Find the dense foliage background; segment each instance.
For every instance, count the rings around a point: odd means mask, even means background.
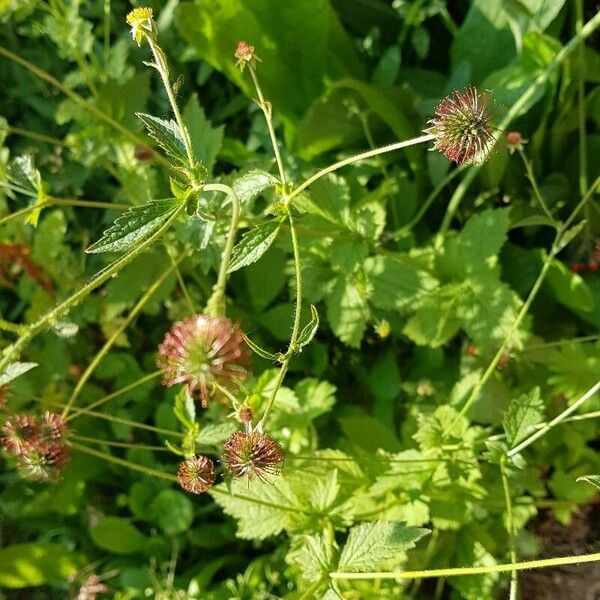
[[[581,0],[363,1],[321,0],[171,0],[151,3],[195,152],[214,179],[234,186],[242,199],[242,232],[268,220],[278,202],[277,191],[263,173],[277,174],[267,128],[250,78],[234,66],[233,49],[241,38],[256,46],[258,76],[273,113],[288,177],[296,184],[340,157],[419,135],[442,96],[471,84],[492,91],[494,120],[528,140],[522,152],[509,152],[501,129],[492,157],[482,166],[458,167],[422,145],[361,162],[317,181],[294,204],[302,259],[305,323],[313,303],[321,316],[316,339],[293,359],[268,428],[288,451],[284,473],[270,482],[225,482],[203,496],[188,495],[159,473],[175,474],[180,458],[164,447],[182,427],[174,410],[177,389],[164,389],[155,373],[156,349],[172,323],[202,309],[214,283],[228,222],[221,197],[209,193],[151,249],[42,332],[24,350],[20,359],[40,365],[11,382],[4,413],[51,411],[74,395],[72,460],[57,483],[42,485],[22,480],[6,459],[0,477],[0,586],[6,598],[62,598],[75,595],[93,572],[111,588],[107,597],[132,598],[440,598],[479,600],[508,597],[509,573],[416,581],[329,579],[328,572],[484,566],[525,558],[591,552],[597,544],[598,488],[576,478],[600,473],[599,437],[597,393],[578,409],[581,419],[566,418],[508,461],[505,453],[592,389],[600,374],[600,215],[594,190],[600,171],[600,54],[593,48],[598,35],[560,52],[597,10]],[[0,190],[0,339],[4,347],[109,263],[110,256],[83,253],[126,207],[170,195],[167,172],[135,112],[167,117],[170,108],[156,73],[143,65],[150,52],[133,44],[125,19],[132,6],[125,1],[0,1],[0,170],[5,184]],[[272,352],[284,350],[290,334],[294,289],[289,230],[283,224],[276,240],[260,260],[230,276],[227,310],[255,342]],[[212,456],[236,427],[223,404],[213,403],[204,412],[197,406],[198,448]],[[9,217],[35,200],[9,186],[9,163],[28,154],[42,177],[32,189],[44,191],[40,211]],[[254,410],[265,405],[277,366],[255,355],[248,389]],[[600,573],[592,566],[579,589],[566,575],[550,588],[554,599],[598,593]],[[545,579],[522,579],[523,598],[545,599]],[[106,351],[83,386],[76,384],[103,346]],[[584,197],[583,205],[556,245],[555,234]],[[106,460],[106,455],[153,470],[157,477]],[[102,399],[95,412],[78,411]],[[561,530],[575,519],[580,530]],[[566,538],[557,545],[556,527]]]

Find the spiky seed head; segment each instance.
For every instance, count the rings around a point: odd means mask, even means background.
[[[179,483],[183,489],[191,493],[200,494],[204,492],[214,484],[215,476],[214,464],[211,459],[201,455],[196,455],[187,458],[180,464],[177,475]]]
[[[490,148],[495,142],[491,125],[491,115],[488,108],[488,94],[478,92],[475,87],[469,86],[465,91],[455,91],[441,101],[435,110],[434,118],[428,121],[429,127],[424,131],[436,137],[432,150],[438,150],[449,159],[458,164],[474,164],[483,162],[487,157]]]
[[[251,407],[247,406],[242,406],[237,412],[237,419],[240,423],[247,424],[252,422],[254,415]]]
[[[248,376],[249,354],[239,325],[224,317],[215,317],[203,315],[196,315],[175,324],[165,337],[158,351],[158,366],[163,372],[163,384],[169,386],[185,383],[191,396],[199,396],[202,406],[206,407],[209,397],[217,386],[230,389]]]
[[[277,475],[282,471],[285,455],[282,446],[275,440],[267,434],[256,430],[251,431],[240,431],[233,433],[223,446],[223,459],[228,473],[236,477],[246,477],[250,480],[257,477],[264,482],[266,475]]]
[[[38,429],[34,418],[29,415],[17,414],[7,418],[2,428],[2,432],[1,443],[5,450],[12,455],[19,456],[27,452],[37,443]]]

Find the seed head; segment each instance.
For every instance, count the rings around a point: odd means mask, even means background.
[[[33,447],[25,453],[19,456],[19,470],[24,478],[39,482],[48,481],[53,481],[57,479],[62,468],[68,463],[70,456],[67,446],[59,442],[45,444],[39,444]]]
[[[134,9],[127,15],[126,20],[127,24],[131,26],[131,32],[133,40],[140,46],[145,35],[155,35],[155,25],[153,19],[153,12],[151,8],[145,7],[139,7]]]
[[[16,456],[20,456],[29,451],[38,442],[38,429],[34,417],[27,415],[18,414],[8,417],[2,428],[2,434],[1,443],[7,452]]]
[[[506,144],[509,150],[510,154],[512,154],[516,151],[523,151],[523,145],[528,142],[523,139],[520,133],[516,131],[511,131],[506,134]]]
[[[244,424],[251,423],[254,415],[252,409],[248,406],[242,406],[237,413],[237,419],[239,422]]]
[[[223,458],[228,472],[235,477],[247,476],[250,481],[256,476],[263,482],[266,475],[277,475],[281,472],[285,456],[282,446],[267,434],[254,429],[254,431],[240,431],[233,433],[223,446]]]
[[[254,66],[255,62],[261,60],[256,56],[254,46],[251,45],[244,41],[239,41],[236,47],[234,54],[236,61],[236,65],[242,72],[246,65]]]
[[[158,367],[164,372],[163,383],[168,386],[185,383],[190,395],[198,394],[202,405],[206,407],[210,395],[216,385],[228,388],[247,377],[249,364],[249,357],[242,333],[238,325],[223,317],[216,317],[197,315],[176,323],[166,335],[158,351]]]
[[[45,411],[40,420],[38,430],[39,443],[45,444],[49,444],[57,441],[61,441],[65,434],[66,430],[66,423],[61,414]]]
[[[179,483],[184,490],[196,494],[201,494],[214,484],[215,477],[214,464],[209,458],[201,455],[196,455],[186,459],[180,464],[177,475]]]
[[[424,131],[435,136],[434,150],[438,150],[449,159],[458,164],[471,164],[483,162],[487,156],[488,150],[495,140],[491,132],[492,128],[490,124],[491,116],[488,107],[488,96],[477,91],[474,87],[470,86],[464,91],[454,91],[451,95],[444,98],[436,108],[434,118],[428,121],[429,127]]]

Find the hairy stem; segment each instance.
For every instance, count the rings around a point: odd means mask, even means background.
[[[89,282],[81,288],[77,292],[40,318],[28,327],[27,331],[12,344],[4,349],[2,358],[0,360],[0,372],[13,360],[18,356],[21,351],[38,333],[51,324],[77,304],[90,293],[136,258],[164,234],[179,216],[186,206],[186,201],[181,204],[157,231],[127,254],[123,256],[98,274]]]
[[[232,253],[235,243],[235,239],[239,223],[240,209],[240,201],[234,190],[230,187],[222,184],[215,183],[203,186],[203,190],[209,192],[221,192],[227,195],[231,201],[232,207],[232,211],[230,225],[226,241],[225,247],[222,254],[218,277],[211,296],[207,304],[206,311],[209,315],[220,316],[225,314],[225,291],[227,282],[228,270]]]
[[[509,554],[511,563],[517,563],[517,556],[515,544],[515,532],[511,492],[506,469],[506,457],[502,457],[500,467],[506,506],[507,521],[506,525],[508,533],[509,543]],[[517,570],[511,571],[511,578],[509,592],[509,600],[517,600],[518,596],[518,583]]]
[[[551,221],[555,220],[545,201],[539,188],[536,177],[534,175],[531,161],[527,157],[525,153],[522,149],[518,150],[526,170],[527,175],[532,187],[534,194],[542,209]],[[583,193],[585,193],[585,189]]]

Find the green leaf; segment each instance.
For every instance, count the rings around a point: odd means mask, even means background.
[[[509,446],[513,447],[528,436],[533,430],[535,425],[543,421],[544,415],[544,403],[540,396],[540,388],[536,386],[529,394],[525,394],[511,401],[503,417],[503,425]]]
[[[301,349],[310,343],[316,334],[319,324],[319,316],[317,310],[315,306],[311,304],[311,320],[301,331],[298,337],[297,343],[299,348]]]
[[[233,188],[241,203],[248,202],[256,197],[265,190],[278,184],[278,179],[271,174],[262,170],[254,169],[238,177],[233,184]]]
[[[90,534],[95,544],[99,547],[116,554],[130,554],[142,551],[146,547],[147,539],[137,528],[124,519],[117,517],[107,516],[101,520],[90,530]]]
[[[594,486],[600,490],[600,475],[584,475],[586,476],[581,476],[577,478],[576,482],[586,482]]]
[[[387,565],[391,561],[398,563],[402,558],[401,553],[414,547],[416,542],[430,532],[426,529],[406,526],[404,523],[392,521],[375,521],[356,526],[350,529],[349,535],[340,557],[337,570],[345,572],[354,572],[376,570]]]
[[[566,307],[576,311],[589,312],[593,309],[594,303],[594,299],[589,287],[586,283],[579,275],[572,273],[569,269],[563,262],[553,259],[551,265],[546,274],[545,285],[550,288],[557,301]],[[542,261],[548,260],[544,252],[542,255]]]
[[[0,587],[14,589],[38,586],[50,584],[63,584],[77,571],[82,567],[85,561],[81,555],[68,550],[57,544],[34,542],[8,545],[0,549]]]
[[[552,220],[548,217],[542,214],[535,215],[531,215],[518,220],[518,221],[511,223],[510,230],[518,228],[534,226],[547,226],[556,229],[557,225],[556,222]]]
[[[39,171],[35,168],[32,157],[28,155],[16,157],[10,165],[7,171],[7,178],[13,185],[17,187],[17,191],[35,197],[35,204],[42,204],[46,199],[45,188]],[[27,216],[25,221],[35,227],[37,225],[41,209],[36,209]]]
[[[202,163],[206,169],[209,175],[212,174],[213,168],[218,154],[223,143],[224,131],[224,125],[214,128],[206,117],[203,109],[199,104],[197,96],[194,94],[189,100],[186,105],[183,112],[183,118],[188,130],[190,136],[194,158]]]
[[[132,207],[118,217],[110,228],[105,231],[101,239],[86,249],[86,253],[123,252],[129,250],[138,242],[158,229],[163,222],[167,220],[180,205],[181,201],[174,198],[153,200],[139,206]]]
[[[255,262],[267,251],[276,238],[282,222],[281,219],[276,218],[254,228],[245,233],[240,241],[234,248],[228,270],[229,274],[230,273]]]
[[[360,291],[351,277],[339,276],[336,281],[331,293],[327,299],[327,317],[332,330],[339,339],[351,347],[359,348],[366,327],[368,310],[365,294]]]
[[[244,539],[250,539],[261,540],[279,533],[284,529],[290,516],[303,511],[304,507],[298,506],[296,499],[284,477],[280,476],[271,483],[256,479],[250,482],[233,480],[230,494],[225,484],[221,484],[208,491],[223,509],[225,513],[236,519],[238,527],[237,536]]]
[[[231,421],[225,421],[221,423],[210,423],[203,426],[196,438],[196,443],[200,445],[216,445],[226,440],[233,432],[237,430],[237,426]]]
[[[166,153],[170,157],[187,167],[190,166],[186,152],[182,133],[177,123],[172,119],[168,121],[145,113],[136,113],[136,115],[144,124],[151,138],[153,138]]]
[[[15,362],[7,365],[0,374],[0,386],[3,386],[32,369],[38,366],[38,363],[28,362]]]
[[[374,306],[386,310],[398,310],[413,302],[425,293],[431,292],[437,286],[437,281],[426,272],[406,261],[385,256],[368,257],[364,262],[364,269],[373,288],[370,301]]]
[[[299,566],[301,570],[303,578],[310,582],[317,581],[334,569],[334,564],[335,548],[333,542],[328,534],[324,532],[321,534],[303,536],[301,539],[301,544],[298,550],[292,551],[287,555],[286,560]]]
[[[587,220],[584,219],[573,226],[566,231],[561,237],[557,246],[559,251],[564,248],[583,231],[587,224]]]
[[[152,517],[167,535],[174,535],[185,532],[190,528],[193,521],[193,506],[190,500],[182,493],[178,491],[169,489],[165,489],[158,494],[151,503],[149,507],[149,511]]]

